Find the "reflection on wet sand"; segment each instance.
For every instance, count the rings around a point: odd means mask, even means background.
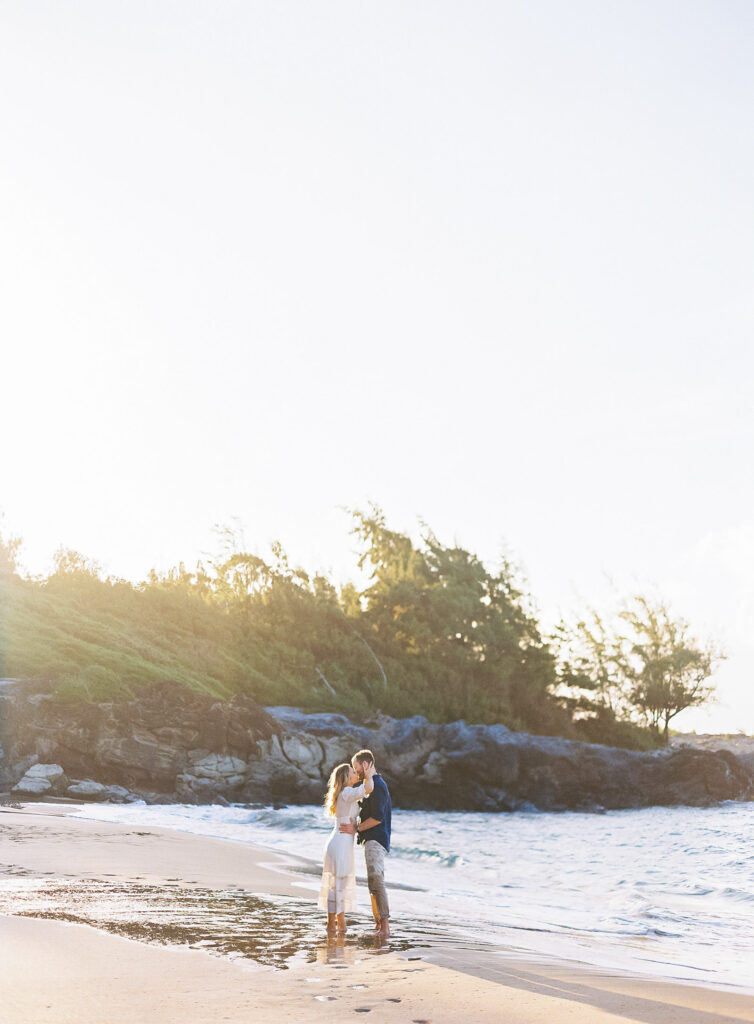
[[[341,964],[345,966],[352,966],[359,962],[365,954],[387,952],[397,949],[413,949],[415,944],[405,939],[394,942],[371,931],[366,933],[351,935],[328,935],[319,940],[316,947],[316,960],[322,963],[333,965]]]
[[[337,936],[324,936],[322,916],[311,901],[271,896],[262,897],[242,890],[223,890],[95,879],[67,880],[25,877],[0,881],[0,914],[42,918],[85,924],[138,941],[195,948],[226,957],[250,959],[262,965],[283,969],[298,961],[350,966],[366,955],[435,944],[443,938],[425,926],[402,927],[400,935],[384,941],[373,932],[371,919],[355,917],[349,933]]]

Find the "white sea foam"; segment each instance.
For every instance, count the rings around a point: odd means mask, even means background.
[[[395,922],[408,915],[444,921],[453,928],[508,947],[655,975],[722,985],[751,986],[754,929],[754,804],[729,803],[715,808],[653,808],[596,815],[527,813],[498,815],[476,813],[395,811],[388,877],[421,891],[396,891],[392,898]],[[262,808],[136,804],[85,806],[79,816],[174,828],[194,833],[255,843],[318,861],[331,826],[317,807]]]

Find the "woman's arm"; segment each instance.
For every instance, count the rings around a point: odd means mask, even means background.
[[[356,834],[358,830],[363,830],[363,825],[367,828],[371,828],[381,823],[375,819],[369,818],[362,824],[362,829],[360,829],[355,823],[341,823],[339,827],[340,832],[346,834]],[[362,789],[365,795],[371,794],[374,789],[374,785],[373,776],[375,772],[373,764],[370,769],[365,774],[365,780],[360,787],[355,787],[355,789]]]
[[[360,800],[372,793],[374,787],[373,780],[365,778],[364,782],[352,787],[345,787],[342,791],[342,795],[354,800]]]

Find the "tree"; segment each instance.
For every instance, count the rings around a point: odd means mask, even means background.
[[[713,697],[713,686],[707,682],[724,655],[710,643],[703,644],[692,635],[687,621],[673,616],[666,602],[637,594],[622,604],[612,625],[594,610],[589,610],[570,631],[565,625],[559,630],[561,699],[577,718],[621,722],[632,720],[643,724],[667,742],[670,721],[684,709],[705,704]]]
[[[9,537],[6,539],[0,532],[0,576],[12,576],[18,573],[18,552],[23,541],[18,537]]]
[[[374,505],[366,512],[354,511],[354,532],[365,545],[358,566],[372,568],[370,582],[361,596],[365,633],[378,649],[389,678],[396,681],[407,710],[415,706],[433,707],[433,714],[446,719],[462,716],[478,721],[502,721],[514,727],[550,731],[569,726],[558,705],[553,702],[548,688],[555,683],[554,659],[520,590],[512,566],[504,560],[497,571],[490,571],[476,555],[457,545],[445,546],[425,524],[418,544],[405,534],[389,529],[382,511]]]
[[[662,737],[667,743],[670,721],[683,710],[708,703],[715,689],[707,681],[725,655],[710,643],[703,644],[691,635],[688,623],[682,619],[674,619],[664,601],[652,602],[644,596],[635,596],[619,614],[629,631],[625,647],[625,674],[629,684],[630,701],[640,715],[645,717],[651,728],[659,732],[662,725]]]
[[[102,568],[96,561],[72,549],[66,549],[60,546],[54,554],[54,576],[77,576],[92,579],[101,579],[102,573]]]
[[[623,639],[597,610],[588,609],[573,627],[564,622],[557,627],[553,641],[559,653],[559,697],[576,717],[582,720],[597,713],[604,718],[603,712],[614,719],[630,717],[632,709],[627,693]]]

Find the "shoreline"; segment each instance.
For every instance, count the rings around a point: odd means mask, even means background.
[[[395,941],[386,949],[370,946],[369,921],[361,914],[342,943],[326,939],[309,887],[312,862],[238,840],[212,838],[156,826],[137,827],[68,815],[86,805],[55,803],[0,809],[0,889],[6,898],[0,917],[4,954],[0,977],[14,1013],[11,1024],[97,1020],[155,1022],[219,1020],[253,1012],[255,1020],[340,1020],[344,1013],[378,1011],[381,1021],[452,1021],[461,1013],[476,1021],[544,1022],[575,1019],[591,1024],[616,1019],[701,1024],[754,1020],[754,996],[739,990],[648,978],[484,946],[466,947],[451,935],[424,931],[397,920]],[[114,1003],[88,1011],[76,994],[92,987],[87,975],[102,977]],[[168,922],[156,942],[144,931],[150,912],[156,921]],[[281,943],[287,959],[265,962],[266,951]],[[217,921],[230,947],[217,948]],[[194,1004],[183,1003],[185,992],[194,992]],[[200,997],[193,980],[202,978]],[[113,955],[123,970],[113,970]],[[187,936],[186,921],[196,930]]]
[[[574,963],[590,969],[614,971],[652,981],[668,981],[754,994],[746,942],[746,903],[736,921],[738,940],[720,948],[694,927],[693,918],[684,921],[688,945],[673,926],[675,882],[664,873],[661,885],[644,873],[656,867],[645,845],[642,870],[630,869],[625,876],[636,897],[617,891],[604,869],[592,885],[581,873],[572,892],[557,871],[544,889],[533,871],[519,861],[538,837],[553,830],[570,845],[582,817],[594,843],[606,842],[618,851],[637,829],[643,834],[656,828],[656,808],[642,811],[615,811],[597,819],[576,812],[547,816],[550,823],[538,821],[540,815],[525,815],[514,822],[493,816],[483,822],[494,828],[504,861],[513,857],[514,863],[494,872],[502,887],[486,894],[475,873],[491,867],[488,851],[472,816],[468,816],[472,843],[467,849],[463,812],[445,812],[436,823],[422,812],[402,811],[400,836],[389,863],[388,888],[407,890],[395,895],[395,908],[404,922],[427,925],[452,937],[458,945],[474,941],[524,959]],[[318,807],[281,807],[278,814],[269,807],[247,807],[110,805],[96,803],[81,807],[80,814],[99,820],[158,825],[200,835],[235,840],[310,859],[304,873],[311,878],[311,895],[318,891],[322,849],[327,836]],[[693,885],[693,872],[684,876],[681,912],[705,919],[705,909],[693,899],[702,887]],[[674,842],[676,812],[687,826],[686,814],[704,817],[716,812],[675,809],[663,817],[662,842]],[[718,892],[737,892],[719,887],[737,884],[731,873],[715,882]],[[578,841],[570,856],[590,856],[591,847]],[[436,826],[444,834],[429,842],[426,827]],[[612,858],[611,871],[623,871],[619,858]],[[368,907],[368,895],[364,890],[358,904]],[[539,856],[538,867],[547,871],[546,858]],[[653,899],[665,917],[660,924]],[[709,926],[725,924],[719,915]],[[704,822],[696,828],[703,842]],[[532,910],[528,908],[524,895],[532,897]],[[754,825],[748,814],[742,827]],[[731,911],[739,910],[734,899]],[[550,841],[550,852],[558,855]]]

